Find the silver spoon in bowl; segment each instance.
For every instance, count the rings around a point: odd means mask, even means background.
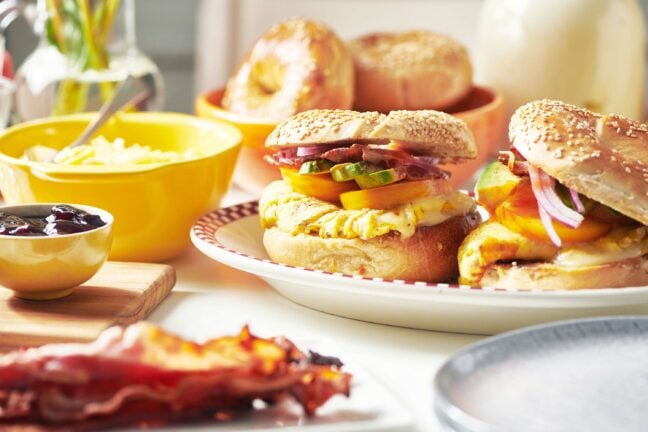
[[[78,137],[73,142],[58,150],[43,146],[36,146],[26,149],[25,154],[29,160],[41,162],[53,162],[57,154],[65,149],[77,147],[86,143],[99,128],[117,112],[124,107],[131,104],[137,104],[153,93],[150,88],[142,79],[129,75],[119,86],[113,95],[100,109],[97,114]]]

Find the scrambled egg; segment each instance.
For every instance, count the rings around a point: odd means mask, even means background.
[[[639,257],[648,253],[648,228],[632,226],[617,227],[609,234],[591,242],[565,246],[562,250],[549,243],[534,241],[512,231],[497,222],[489,221],[479,226],[467,236],[459,250],[460,283],[469,284],[478,284],[488,267],[500,261],[537,261],[552,262],[557,265],[570,268],[593,266]]]
[[[498,261],[512,261],[516,260],[535,261],[550,261],[557,253],[559,249],[552,244],[532,240],[510,230],[504,226],[494,221],[489,221],[480,225],[467,236],[458,251],[460,277],[459,282],[465,284],[477,284],[488,267]]]
[[[370,239],[393,232],[398,232],[404,238],[412,236],[419,225],[436,225],[452,217],[474,211],[475,202],[465,194],[458,192],[446,195],[425,198],[388,210],[367,209],[355,210],[347,210],[326,202],[295,192],[283,181],[277,181],[270,184],[265,190],[259,202],[259,215],[264,228],[275,227],[291,235],[304,234],[316,235],[323,238]]]
[[[190,149],[183,153],[172,151],[165,151],[153,149],[149,146],[134,144],[127,146],[122,138],[117,138],[113,141],[108,140],[101,135],[88,143],[73,148],[67,147],[60,151],[54,158],[55,163],[67,165],[108,165],[131,164],[144,164],[173,162],[187,160],[198,156],[194,151]]]

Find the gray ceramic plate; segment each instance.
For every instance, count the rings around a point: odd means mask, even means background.
[[[435,379],[435,409],[440,422],[449,431],[547,432],[578,431],[599,432],[619,431],[630,432],[648,430],[648,317],[610,317],[568,321],[531,327],[503,334],[469,346],[449,359],[438,372]]]

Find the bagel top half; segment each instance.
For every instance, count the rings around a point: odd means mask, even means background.
[[[602,115],[558,101],[540,100],[522,106],[514,114],[511,120],[509,132],[511,142],[530,163],[540,168],[566,186],[631,218],[648,226],[648,127],[636,121],[616,115]]]
[[[266,140],[266,146],[277,149],[289,147],[330,144],[342,145],[355,143],[378,144],[398,143],[399,147],[413,154],[439,157],[439,163],[454,163],[475,158],[477,154],[477,147],[472,133],[465,122],[448,114],[431,110],[407,111],[391,111],[388,115],[376,112],[360,112],[348,110],[311,110],[295,115],[278,125]]]

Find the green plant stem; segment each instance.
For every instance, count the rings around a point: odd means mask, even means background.
[[[63,28],[63,22],[62,15],[60,9],[60,0],[47,0],[46,2],[48,14],[49,14],[52,25],[55,40],[58,48],[64,55],[67,51],[67,44],[64,37]]]
[[[72,0],[76,6],[77,11],[71,16],[69,6],[66,15],[63,8],[62,0],[46,0],[51,28],[51,40],[63,55],[74,58],[84,71],[90,69],[103,70],[109,67],[108,53],[106,47],[115,17],[121,0],[95,0],[93,11],[92,0]],[[57,115],[84,111],[87,105],[89,84],[70,77],[62,82],[57,92],[53,114]],[[111,98],[115,90],[115,83],[98,81],[101,100],[104,102]],[[75,34],[82,38],[73,45],[77,47],[75,51],[71,53],[66,39],[66,35]],[[74,26],[66,33],[66,26]]]

